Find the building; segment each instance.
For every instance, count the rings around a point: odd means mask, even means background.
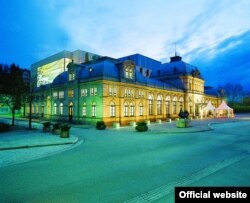
[[[93,55],[90,60],[74,60],[69,62],[70,56],[65,61],[64,52],[55,55],[33,65],[32,64],[34,75],[38,75],[35,91],[35,97],[33,102],[32,111],[34,115],[47,117],[53,120],[64,120],[73,121],[81,123],[96,123],[96,121],[103,120],[110,126],[117,122],[121,125],[125,125],[140,121],[151,120],[149,121],[165,120],[169,118],[177,118],[180,110],[188,110],[191,117],[206,117],[204,109],[209,100],[216,107],[222,102],[218,91],[211,87],[206,88],[204,85],[204,80],[198,68],[182,61],[181,57],[176,55],[170,58],[170,63],[164,63],[139,54],[136,54],[116,59],[108,57],[101,57],[97,55]],[[45,78],[45,76],[39,76],[41,71],[45,75],[50,75],[50,80],[39,82],[39,78]],[[60,59],[60,65],[54,66],[52,65]]]

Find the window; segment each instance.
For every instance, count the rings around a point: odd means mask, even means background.
[[[180,103],[180,109],[184,110],[183,109],[183,100],[184,102],[183,97],[180,97],[179,101]]]
[[[53,92],[53,98],[58,98],[58,92]]]
[[[93,103],[92,106],[92,117],[96,117],[96,103]]]
[[[112,102],[111,101],[110,108],[110,116],[113,117],[115,116],[115,104]]]
[[[143,116],[143,106],[140,102],[139,107],[139,116]]]
[[[57,112],[57,105],[58,104],[54,103],[54,113],[56,116]]]
[[[118,89],[114,88],[114,96],[118,95],[117,94],[117,90]]]
[[[59,114],[62,115],[63,115],[63,103],[60,103],[59,108]]]
[[[176,114],[177,112],[177,97],[175,97],[177,96],[173,97],[173,114]]]
[[[59,99],[65,98],[64,97],[64,91],[59,91]]]
[[[167,96],[166,99],[166,113],[167,115],[170,114],[170,96]]]
[[[97,88],[96,87],[94,88],[90,88],[90,96],[96,96],[97,94]]]
[[[113,94],[113,88],[111,87],[109,87],[109,96],[112,96]]]
[[[159,95],[157,98],[157,114],[160,115],[162,114],[162,96]]]
[[[124,116],[127,117],[128,115],[128,104],[126,102],[124,105]]]
[[[86,117],[86,103],[83,103],[82,108],[82,116],[85,117]]]
[[[69,74],[69,81],[71,81],[75,79],[75,72],[74,71],[70,71]]]
[[[124,96],[127,97],[128,93],[128,91],[129,90],[125,89],[125,93]]]
[[[133,69],[131,68],[126,68],[125,71],[125,78],[129,79],[133,79]]]
[[[82,96],[87,96],[87,89],[85,88],[83,89],[81,89],[81,96],[84,97]]]
[[[130,116],[134,116],[134,104],[132,102],[130,105]]]
[[[153,98],[151,94],[150,94],[148,99],[149,101],[149,115],[153,115]]]
[[[73,92],[74,94],[73,90],[68,90],[68,97],[73,97]]]
[[[144,96],[144,91],[140,90],[138,92],[138,96],[139,98],[143,98]]]
[[[116,96],[117,94],[117,89],[114,87],[109,87],[109,96]]]

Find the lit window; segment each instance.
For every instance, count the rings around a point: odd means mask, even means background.
[[[94,94],[96,97],[97,93],[97,88],[95,86],[94,90]]]
[[[63,103],[60,103],[59,108],[59,114],[62,115],[63,115]]]
[[[68,90],[68,97],[73,97],[74,95],[72,94],[74,94],[73,90]]]
[[[143,106],[140,102],[139,107],[139,116],[143,116]]]
[[[94,94],[94,88],[90,88],[90,96],[93,96]]]
[[[112,89],[113,90],[110,86],[109,89],[109,94],[111,97],[113,93]]]
[[[93,103],[92,106],[92,117],[96,117],[96,103]]]
[[[81,89],[81,96],[84,97],[82,96],[87,96],[87,89],[85,88],[83,89]]]
[[[112,102],[110,105],[110,116],[113,117],[115,116],[115,104]]]
[[[128,116],[128,104],[126,102],[124,105],[124,116]]]
[[[149,99],[148,103],[149,101],[148,105],[149,103],[149,115],[153,115],[153,99],[152,95],[149,95],[148,101]]]
[[[59,97],[60,99],[64,98],[64,91],[59,91]]]
[[[86,117],[86,103],[83,103],[82,108],[82,116],[85,117]]]
[[[160,115],[162,114],[162,98],[163,97],[159,96],[157,98],[157,114]]]
[[[130,106],[130,116],[134,116],[134,104],[131,103]]]
[[[54,103],[54,113],[56,116],[57,112],[57,105],[58,104]]]
[[[174,97],[173,100],[173,114],[176,114],[177,112],[177,97]]]
[[[128,93],[128,91],[129,90],[125,89],[125,95],[123,96],[127,97]]]
[[[114,88],[114,96],[118,95],[117,94],[117,90],[118,89]]]
[[[126,68],[125,71],[125,78],[129,79],[133,79],[133,69],[131,68]]]
[[[58,98],[58,92],[53,92],[53,98]]]
[[[71,81],[75,79],[75,75],[74,71],[70,71],[69,74],[69,81]]]

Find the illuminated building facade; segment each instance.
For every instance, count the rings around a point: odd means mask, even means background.
[[[32,110],[34,115],[42,116],[56,120],[67,120],[82,123],[95,123],[100,120],[104,120],[109,126],[118,123],[122,125],[132,124],[139,121],[156,121],[165,120],[169,118],[177,118],[180,110],[187,110],[192,117],[206,117],[204,108],[209,101],[216,107],[222,102],[218,91],[210,87],[208,88],[204,87],[204,81],[198,68],[184,62],[180,56],[171,57],[169,63],[164,63],[139,54],[123,57],[118,59],[114,59],[109,57],[100,57],[93,54],[90,60],[85,61],[69,60],[65,63],[60,60],[61,65],[53,66],[54,62],[52,61],[36,68],[39,81],[40,67],[44,71],[43,75],[47,75],[48,80],[45,85],[42,81],[37,83]],[[48,74],[46,70],[53,70]]]

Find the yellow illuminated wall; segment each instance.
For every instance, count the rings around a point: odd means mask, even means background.
[[[63,58],[58,60],[47,64],[39,67],[37,69],[37,87],[47,84],[52,83],[56,76],[57,76],[61,73],[67,70],[67,66],[72,60],[68,58]]]

